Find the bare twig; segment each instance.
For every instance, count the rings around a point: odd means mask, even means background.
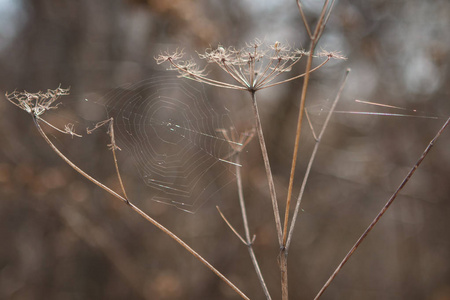
[[[378,222],[390,206],[394,201],[400,192],[405,186],[408,182],[414,173],[422,162],[443,132],[450,123],[450,118],[448,118],[444,125],[441,128],[436,135],[430,142],[416,163],[411,169],[406,176],[402,182],[372,222],[360,237],[344,258],[315,297],[315,299],[319,299],[322,295],[326,289],[337,275],[344,265],[349,259],[354,252],[359,246]]]
[[[300,207],[307,181],[314,161],[321,141],[324,134],[327,128],[332,115],[339,100],[346,83],[350,70],[351,69],[347,69],[344,79],[338,91],[334,100],[331,108],[327,115],[327,116],[320,132],[317,138],[315,137],[314,130],[313,131],[314,137],[317,139],[309,161],[303,180],[299,194],[289,230],[288,238],[287,240],[286,247],[288,250],[291,242],[296,221],[298,217]]]
[[[127,199],[94,178],[81,169],[70,160],[52,143],[39,124],[40,117],[32,113],[31,114],[35,124],[40,134],[58,156],[59,156],[76,171],[92,182],[118,199],[126,203],[129,207],[170,237],[178,243],[205,265],[228,285],[244,299],[249,299],[240,289],[235,286],[232,282],[216,269],[205,259],[188,245],[181,239],[169,230],[141,210]]]
[[[220,209],[219,205],[218,207],[217,205],[216,208],[218,211],[220,215],[225,222],[232,231],[241,241],[244,245],[248,245],[248,244],[243,238],[231,224],[224,215]]]
[[[250,238],[250,232],[246,210],[243,191],[241,171],[241,167],[237,166],[242,164],[240,164],[240,154],[244,148],[250,141],[254,137],[254,133],[253,129],[250,133],[247,132],[240,135],[239,143],[242,145],[238,147],[230,141],[236,141],[236,137],[233,130],[231,133],[231,140],[226,130],[221,129],[221,131],[224,136],[230,143],[236,152],[236,176],[238,188],[239,202],[240,204],[245,234],[245,240],[237,232],[224,216],[218,207],[219,212],[224,220],[231,229],[248,248],[249,254],[259,281],[267,300],[271,300],[271,297],[262,274],[255,254],[253,248],[253,239]]]
[[[299,0],[297,0],[297,5],[303,22],[306,30],[310,39],[314,38],[313,37],[308,23],[306,19],[306,17],[303,11],[301,1]]]
[[[307,119],[309,125],[313,136],[316,141],[318,140],[318,139],[313,126],[311,122],[307,108],[305,108],[305,115]]]
[[[111,141],[109,145],[108,145],[112,151],[115,168],[116,172],[124,197],[128,203],[129,199],[126,193],[121,175],[119,169],[116,154],[116,149],[121,150],[117,145],[115,140],[114,129],[114,118],[112,117],[108,119],[101,122],[97,123],[93,129],[87,129],[87,133],[90,134],[95,130],[102,126],[108,126],[108,131],[107,131],[110,137]]]
[[[250,239],[250,234],[245,205],[244,197],[243,193],[242,180],[241,171],[239,167],[236,167],[236,171],[238,188],[239,198],[244,226],[248,250],[255,270],[262,288],[267,300],[271,300],[271,297],[260,269],[259,264],[256,258],[253,248],[253,240]],[[240,153],[237,153],[236,159],[236,163],[240,164]]]
[[[327,21],[335,0],[332,0],[331,5],[329,5],[329,0],[326,0],[323,6],[321,14],[315,29],[314,33],[311,37],[311,43],[308,57],[306,67],[301,96],[299,110],[296,134],[295,138],[292,162],[287,196],[283,230],[283,237],[282,248],[286,245],[286,241],[288,232],[289,216],[290,206],[297,160],[300,137],[304,110],[306,99],[306,94],[309,83],[310,74],[312,69],[312,62],[314,55],[313,55],[316,47]],[[307,23],[301,8],[301,4],[297,1],[298,6],[302,16],[304,23]],[[309,27],[306,28],[309,32]]]
[[[279,261],[281,274],[282,296],[282,300],[288,300],[288,285],[287,258],[288,252],[285,246],[287,241],[290,208],[297,158],[304,110],[306,99],[306,94],[309,83],[309,80],[312,67],[312,61],[314,56],[314,52],[332,9],[335,0],[331,0],[331,6],[329,0],[325,0],[320,16],[313,34],[311,36],[311,31],[308,25],[306,25],[306,29],[311,38],[311,42],[309,51],[309,55],[307,60],[300,102],[297,125],[290,175],[285,211],[284,222],[282,233],[282,239],[280,257]],[[304,23],[307,24],[300,2],[296,0]]]
[[[280,246],[282,245],[282,232],[280,216],[277,200],[274,182],[266,146],[263,133],[261,122],[258,109],[256,100],[255,91],[252,91],[251,95],[252,97],[252,105],[256,123],[256,130],[257,132],[265,168],[268,181],[270,194],[273,208],[278,239]]]

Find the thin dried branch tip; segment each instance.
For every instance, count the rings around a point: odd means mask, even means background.
[[[176,70],[183,76],[197,81],[215,86],[232,89],[254,91],[280,84],[299,78],[306,74],[295,75],[287,79],[280,79],[279,76],[284,73],[291,71],[293,66],[303,57],[310,54],[302,49],[297,49],[278,42],[268,45],[257,39],[250,43],[246,43],[246,46],[240,49],[233,47],[225,47],[220,45],[216,48],[207,48],[204,53],[198,53],[199,58],[206,61],[207,63],[216,65],[232,78],[233,83],[229,83],[212,79],[204,73],[204,69],[200,69],[196,63],[192,60],[182,61],[183,51],[176,50],[174,53],[165,52],[161,54],[155,59],[158,64],[169,62],[171,70]],[[344,58],[337,53],[327,52],[329,54],[320,56],[327,59],[317,67],[312,69],[313,71],[319,68],[332,58]]]
[[[157,64],[161,64],[168,61],[176,61],[184,57],[184,52],[182,48],[181,50],[177,48],[175,51],[175,52],[172,53],[167,50],[163,52],[156,57],[153,58],[156,60]]]
[[[326,57],[336,59],[348,60],[346,59],[348,58],[343,55],[342,55],[340,51],[329,51],[322,49],[321,50],[317,55],[319,57]]]
[[[35,116],[39,116],[51,109],[57,109],[58,103],[54,104],[60,97],[64,95],[68,95],[70,88],[64,89],[60,87],[54,90],[48,89],[47,92],[42,92],[30,93],[26,91],[20,92],[15,91],[11,93],[6,93],[5,95],[8,100],[15,105],[20,108]]]

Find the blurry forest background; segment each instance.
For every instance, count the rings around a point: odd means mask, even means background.
[[[386,201],[450,113],[450,4],[447,0],[349,1],[337,1],[319,48],[341,51],[349,60],[332,62],[312,76],[307,106],[314,107],[333,98],[346,68],[353,69],[338,110],[412,113],[362,105],[353,101],[359,99],[419,110],[419,115],[441,116],[445,119],[407,118],[344,114],[335,115],[322,143],[306,192],[289,259],[290,296],[294,299],[311,299]],[[55,155],[37,132],[29,115],[2,99],[0,103],[0,299],[239,299],[233,291],[177,244],[112,197],[80,176]],[[32,92],[70,86],[72,95],[99,95],[124,83],[143,80],[165,70],[153,60],[162,50],[183,48],[192,55],[219,44],[241,47],[255,38],[307,48],[309,44],[295,1],[263,0],[200,0],[159,1],[155,0],[0,0],[0,93],[26,90]],[[450,299],[450,134],[446,132],[403,192],[366,241],[357,251],[324,295],[322,299]],[[243,232],[235,185],[231,183],[193,215],[162,204],[145,202],[148,194],[132,195],[148,213],[177,234],[207,259],[253,299],[262,299],[263,295],[245,247],[228,228],[216,211],[217,204],[237,229]],[[255,138],[243,155],[244,186],[252,233],[256,234],[255,250],[273,297],[279,299],[278,249],[271,205],[258,144]],[[258,97],[270,157],[281,203],[285,200],[301,85],[298,81],[259,92]],[[76,157],[106,183],[116,185],[111,158],[103,138]],[[232,116],[239,127],[246,128],[252,116],[248,94],[205,87],[209,98],[217,102],[229,103]],[[297,176],[297,191],[313,142],[310,131],[305,129]],[[305,12],[313,25],[323,1],[304,0]],[[131,189],[141,182],[127,182]],[[293,72],[299,73],[304,66],[300,64]]]

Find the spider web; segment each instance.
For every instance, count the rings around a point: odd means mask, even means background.
[[[227,109],[208,100],[201,84],[178,78],[160,76],[118,88],[94,103],[106,109],[107,117],[113,119],[115,142],[120,149],[119,168],[121,164],[120,157],[131,160],[144,184],[151,188],[152,200],[172,205],[189,212],[194,212],[212,197],[218,195],[221,188],[234,180],[234,170],[237,166],[232,160],[233,150],[230,144],[217,129],[229,129],[233,127]],[[86,104],[93,101],[85,99]]]

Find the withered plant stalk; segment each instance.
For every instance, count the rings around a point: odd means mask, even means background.
[[[215,268],[205,259],[188,245],[181,239],[165,227],[129,201],[122,180],[119,169],[115,151],[119,149],[115,142],[114,129],[114,119],[112,118],[97,123],[93,129],[87,129],[88,135],[101,126],[107,126],[110,139],[109,149],[113,152],[113,157],[116,173],[122,190],[123,196],[85,172],[63,154],[53,143],[42,128],[40,122],[44,123],[64,134],[69,134],[73,136],[81,136],[72,132],[73,126],[66,126],[66,130],[61,130],[44,120],[41,116],[48,110],[56,109],[58,105],[54,103],[62,96],[70,94],[68,89],[57,88],[56,90],[49,90],[45,93],[40,92],[36,93],[31,93],[25,92],[21,93],[15,92],[5,95],[8,101],[27,112],[31,115],[37,130],[54,152],[76,171],[90,181],[124,203],[134,211],[174,240],[205,265],[244,299],[249,299],[241,290],[234,285],[231,281]]]
[[[313,55],[318,42],[321,36],[333,8],[335,0],[330,1],[328,0],[325,1],[320,16],[313,34],[311,34],[311,31],[303,11],[301,1],[297,0],[297,4],[304,24],[311,41],[309,52],[310,54],[308,57],[306,66],[299,108],[297,127],[294,145],[289,184],[285,209],[285,214],[281,250],[279,259],[281,274],[282,296],[282,300],[288,300],[288,273],[287,268],[288,254],[288,250],[286,246],[287,241],[290,207],[296,167],[299,144],[304,110],[306,101],[306,94],[309,83],[310,73],[312,66]],[[296,219],[298,214],[294,215]],[[295,218],[291,222],[295,222]]]
[[[338,266],[318,293],[314,299],[319,299],[333,280],[337,275],[347,261],[368,235],[394,201],[402,189],[404,188],[420,165],[428,154],[436,142],[443,132],[448,126],[450,122],[450,116],[435,136],[429,143],[424,151],[418,160],[415,164],[410,170],[405,177],[399,186],[392,195],[371,223],[363,233]]]
[[[218,206],[217,208],[220,215],[232,231],[248,249],[252,263],[266,299],[272,300],[254,251],[253,244],[255,237],[251,238],[244,196],[241,171],[240,154],[256,132],[261,151],[268,183],[280,253],[278,259],[281,277],[281,299],[289,300],[288,283],[288,255],[296,222],[298,218],[304,192],[320,143],[344,88],[349,72],[347,71],[324,123],[318,135],[310,122],[305,106],[311,73],[323,67],[331,58],[346,59],[338,53],[322,51],[315,55],[316,49],[336,0],[325,0],[314,30],[310,27],[303,9],[301,0],[295,0],[307,34],[310,40],[309,51],[295,49],[277,42],[271,45],[267,45],[257,40],[240,49],[219,45],[216,49],[208,48],[203,54],[199,54],[200,59],[214,65],[230,76],[230,83],[210,78],[204,69],[200,68],[194,60],[183,60],[184,52],[177,49],[174,53],[164,52],[155,58],[158,64],[169,63],[169,69],[177,71],[182,77],[217,87],[245,91],[249,93],[255,122],[253,130],[242,134],[237,138],[233,130],[219,129],[233,150],[231,155],[235,157],[236,174],[239,202],[244,230],[244,236],[240,235],[227,219]],[[299,78],[303,78],[288,187],[283,223],[281,219],[273,176],[255,93],[260,90],[290,82]],[[181,239],[132,203],[127,196],[116,155],[116,150],[120,150],[116,144],[114,132],[114,119],[110,118],[96,124],[93,129],[88,129],[87,134],[91,133],[104,125],[110,138],[109,148],[112,152],[115,170],[122,194],[115,191],[85,172],[63,154],[50,139],[40,124],[44,124],[63,134],[67,134],[73,137],[81,137],[81,134],[75,133],[73,124],[67,124],[62,130],[41,117],[45,112],[58,107],[57,100],[60,96],[67,95],[69,90],[58,88],[44,93],[14,92],[6,95],[10,102],[30,114],[39,133],[54,152],[76,171],[93,183],[118,199],[174,240],[205,265],[244,299],[249,299],[242,291]],[[354,245],[318,293],[315,299],[319,299],[335,277],[387,210],[422,162],[450,122],[450,117],[428,145],[422,155],[397,189],[378,214]],[[303,119],[304,114],[306,116],[316,143],[311,154],[305,172],[292,216],[290,218],[291,204]],[[281,76],[287,73],[306,55],[306,64],[304,74],[292,75],[286,79]],[[317,56],[325,59],[314,67],[313,60]]]
[[[217,205],[217,208],[220,215],[232,231],[241,241],[245,245],[246,245],[253,265],[259,281],[267,300],[271,300],[271,297],[262,274],[253,248],[253,244],[255,237],[250,238],[250,232],[245,203],[242,182],[240,155],[246,145],[250,142],[254,135],[254,131],[246,132],[242,133],[238,141],[232,128],[231,131],[231,137],[226,130],[220,129],[225,138],[233,149],[235,153],[236,173],[236,178],[237,182],[239,203],[240,205],[245,235],[245,240],[226,218]]]

